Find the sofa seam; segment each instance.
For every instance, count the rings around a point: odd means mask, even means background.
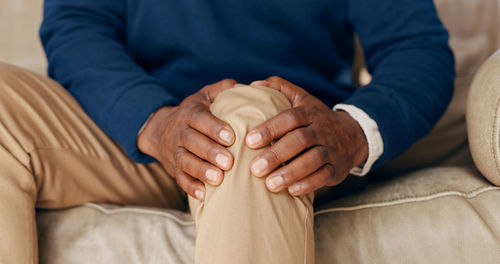
[[[87,203],[83,205],[86,208],[90,208],[98,211],[103,214],[110,215],[126,213],[137,213],[143,215],[153,215],[165,217],[183,226],[189,226],[194,225],[194,220],[188,221],[184,221],[169,213],[161,211],[154,211],[149,209],[135,208],[117,208],[109,209],[97,204],[93,203]]]
[[[383,199],[372,203],[375,203],[373,204],[386,203],[391,203],[403,200],[419,199],[421,198],[433,196],[439,196],[440,194],[449,193],[457,193],[461,196],[465,196],[482,191],[491,187],[493,186],[480,186],[476,188],[466,192],[464,191],[453,191],[452,188],[445,189],[432,192],[430,192],[420,195],[409,195],[407,196],[403,195],[403,196],[391,199]],[[494,186],[493,187],[500,189],[500,187]]]
[[[452,191],[438,192],[430,194],[424,196],[410,197],[394,200],[377,202],[373,203],[363,204],[352,206],[348,206],[333,208],[329,208],[321,210],[315,212],[314,216],[316,216],[329,213],[357,211],[365,209],[377,208],[407,204],[428,201],[451,196],[461,197],[467,199],[471,199],[476,197],[486,192],[500,190],[500,187],[492,186],[484,188],[482,187],[467,193],[465,192]]]
[[[491,151],[493,155],[497,173],[497,176],[500,176],[500,169],[499,162],[498,151],[495,151],[496,147],[495,133],[496,134],[497,133],[498,119],[497,121],[499,108],[500,102],[500,96],[497,100],[497,102],[494,115],[493,118],[493,123],[492,121],[493,126],[491,138]]]

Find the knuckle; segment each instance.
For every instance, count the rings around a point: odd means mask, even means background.
[[[312,140],[309,133],[308,133],[306,129],[299,129],[296,134],[295,132],[295,137],[294,139],[299,146],[308,147],[312,144]]]
[[[295,108],[295,109],[297,117],[301,120],[302,123],[305,123],[309,115],[308,114],[308,110],[304,107],[299,107]]]
[[[262,136],[264,141],[268,139],[270,139],[275,138],[276,134],[275,130],[272,125],[273,124],[268,124],[270,125],[264,126],[258,131],[260,132]]]
[[[267,159],[271,165],[277,165],[284,162],[285,161],[281,161],[281,157],[278,150],[273,146],[274,147],[270,147],[267,151]]]
[[[294,183],[297,178],[295,173],[293,173],[293,170],[283,170],[280,174],[282,177],[284,182],[284,186],[289,186],[290,184]]]
[[[334,177],[336,174],[335,168],[331,164],[327,164],[329,165],[326,165],[325,170],[325,176],[328,177]]]
[[[297,108],[293,108],[295,109],[289,109],[291,110],[287,111],[285,116],[288,122],[295,127],[297,127],[301,125],[300,118],[298,113]]]
[[[313,191],[314,189],[314,184],[309,181],[304,181],[300,183],[300,185],[301,189],[299,193],[302,194],[306,194]]]
[[[202,95],[206,93],[209,90],[213,88],[216,84],[208,84],[210,85],[206,85],[199,90],[196,94]]]
[[[282,78],[276,75],[272,75],[274,76],[269,76],[271,77],[267,78],[267,81],[273,82],[278,81],[282,80],[280,79]]]
[[[205,158],[206,160],[215,161],[216,161],[216,158],[219,153],[225,153],[220,148],[213,146],[207,146],[204,152]]]
[[[215,139],[217,139],[219,136],[220,131],[222,131],[225,127],[225,125],[223,124],[218,120],[212,117],[209,118],[211,118],[215,121],[214,122],[213,121],[208,129],[208,130],[211,135],[209,135]],[[207,124],[208,126],[208,123]]]
[[[192,106],[188,115],[189,121],[189,122],[194,124],[200,122],[202,119],[203,112],[204,109],[198,105],[194,106]]]
[[[325,171],[324,175],[324,179],[325,185],[332,186],[337,185],[342,181],[340,175],[337,175],[335,168],[331,165],[327,165]]]
[[[187,146],[189,144],[189,140],[191,132],[192,131],[188,128],[185,128],[180,134],[180,142],[182,146]]]
[[[262,142],[259,144],[266,143],[264,142],[268,143],[273,139],[275,138],[275,134],[274,130],[272,123],[266,122],[265,123],[254,129],[254,131],[258,132],[261,136],[262,137],[260,142]]]
[[[201,179],[206,179],[205,173],[206,169],[206,167],[201,164],[197,165],[195,170],[196,176],[195,174],[196,178]]]
[[[312,180],[308,183],[309,191],[313,191],[319,188],[320,188],[325,185],[325,178],[323,177],[319,177],[313,180]]]
[[[316,159],[322,161],[320,162],[325,162],[329,159],[328,158],[329,153],[327,148],[325,147],[319,147],[315,148],[315,153],[314,151],[315,157]]]
[[[297,120],[300,125],[304,125],[308,123],[309,122],[308,120],[310,115],[308,113],[308,109],[307,109],[304,107],[296,107],[295,109],[294,107],[295,116]]]
[[[179,109],[181,109],[181,110],[189,106],[196,97],[199,96],[200,91],[204,89],[201,89],[201,90],[188,96],[183,100],[182,101],[179,105]]]
[[[176,169],[175,175],[175,179],[178,186],[180,186],[184,189],[183,187],[182,174],[180,171],[181,170]]]
[[[183,149],[179,147],[175,149],[173,154],[174,160],[176,164],[176,168],[177,166],[178,168],[181,163],[183,154]]]
[[[181,104],[183,106],[182,109],[183,113],[186,114],[186,112],[191,113],[192,113],[195,108],[200,104],[200,100],[202,100],[205,96],[203,90],[201,90],[191,95],[185,99],[184,100]]]
[[[225,79],[221,81],[221,85],[226,86],[234,86],[232,85],[236,84],[236,80],[230,78],[226,78],[228,79]]]

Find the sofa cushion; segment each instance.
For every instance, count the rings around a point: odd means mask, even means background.
[[[500,242],[497,238],[500,234],[500,189],[490,185],[476,170],[456,167],[441,167],[412,173],[385,183],[376,184],[360,194],[335,201],[316,212],[315,222],[316,234],[316,250],[320,263],[497,263],[500,256]]]
[[[373,184],[366,191],[337,200],[320,208],[315,214],[315,230],[317,263],[496,263],[500,256],[500,242],[496,239],[500,234],[500,188],[491,186],[475,170],[455,167],[443,167],[416,172],[390,181]],[[38,212],[40,252],[40,263],[52,264],[67,263],[107,263],[193,263],[195,228],[189,214],[169,210],[89,204],[80,207],[58,211]]]
[[[109,205],[87,204],[82,206],[64,210],[44,211],[38,211],[37,217],[39,244],[39,256],[41,264],[65,264],[69,263],[78,264],[91,264],[135,263],[139,264],[156,263],[193,263],[194,257],[195,226],[190,214],[172,210],[135,207],[122,207]]]

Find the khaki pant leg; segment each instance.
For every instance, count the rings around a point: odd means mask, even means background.
[[[0,263],[37,263],[37,244],[34,207],[50,209],[70,207],[88,202],[100,202],[185,209],[185,195],[177,186],[174,179],[167,174],[158,163],[146,165],[134,163],[123,152],[86,114],[69,93],[54,81],[9,65],[0,64],[0,251]]]
[[[218,187],[207,186],[206,200],[201,203],[189,197],[190,208],[196,222],[197,232],[195,263],[212,264],[236,263],[240,264],[271,263],[275,264],[314,263],[314,251],[312,194],[304,197],[292,197],[286,190],[276,194],[269,192],[264,185],[264,179],[253,176],[250,172],[250,162],[261,150],[251,150],[245,146],[244,138],[248,131],[269,118],[290,107],[288,100],[279,92],[268,88],[247,86],[230,89],[218,95],[211,107],[211,111],[218,117],[231,125],[236,132],[236,141],[229,149],[235,157],[234,167],[225,173],[224,182]]]

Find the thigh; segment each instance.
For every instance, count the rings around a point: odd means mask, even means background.
[[[36,186],[36,207],[49,209],[69,207],[89,202],[96,202],[151,206],[180,209],[185,208],[185,195],[177,186],[174,179],[164,171],[159,163],[139,164],[131,161],[118,145],[111,140],[89,117],[69,93],[54,81],[12,66],[0,64],[0,144],[12,159],[27,169],[34,178]],[[0,160],[0,167],[4,165]]]

